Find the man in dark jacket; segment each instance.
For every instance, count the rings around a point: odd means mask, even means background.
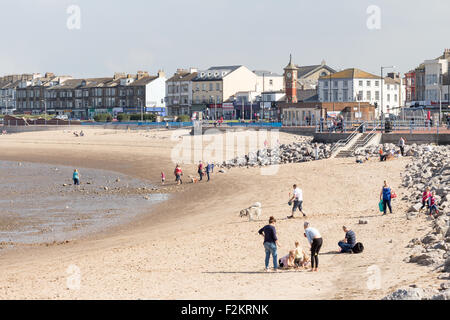
[[[345,226],[343,226],[343,230],[346,234],[345,235],[345,239],[339,242],[338,245],[341,249],[341,253],[345,253],[352,252],[352,250],[354,246],[356,243],[356,236],[354,232],[355,231],[350,230]]]

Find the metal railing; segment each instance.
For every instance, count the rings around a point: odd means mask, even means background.
[[[365,125],[365,122],[364,122],[360,124],[359,127],[354,130],[346,139],[342,139],[335,143],[332,147],[330,151],[332,155],[338,148],[345,146],[361,131],[361,127]]]

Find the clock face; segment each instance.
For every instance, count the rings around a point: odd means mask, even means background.
[[[289,78],[293,77],[292,76],[291,72],[287,72],[287,77]]]

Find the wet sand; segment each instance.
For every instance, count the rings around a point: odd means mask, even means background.
[[[5,246],[71,241],[93,233],[104,231],[113,226],[130,221],[138,215],[149,211],[152,205],[167,199],[167,194],[155,193],[154,187],[145,181],[105,170],[78,168],[81,176],[81,185],[75,187],[71,178],[74,168],[34,163],[0,161],[0,243]]]
[[[154,205],[150,215],[140,215],[132,221],[77,241],[47,246],[22,247],[6,252],[0,250],[0,298],[19,299],[320,299],[378,299],[401,286],[414,283],[420,286],[438,286],[437,275],[429,268],[403,262],[409,252],[406,246],[410,240],[426,233],[430,223],[423,217],[408,221],[404,214],[409,204],[402,202],[401,174],[409,159],[385,162],[371,161],[362,165],[355,164],[353,159],[336,159],[281,166],[276,175],[264,176],[258,168],[235,168],[224,174],[215,173],[209,183],[174,185],[171,174],[174,165],[170,155],[179,138],[171,139],[173,131],[137,132],[118,132],[113,130],[91,129],[83,139],[75,138],[69,133],[54,132],[26,133],[0,137],[2,151],[0,158],[4,160],[23,161],[82,168],[105,169],[157,184],[161,170],[165,171],[168,178],[165,193],[171,193],[170,200]],[[320,270],[317,274],[304,271],[288,271],[275,274],[262,272],[264,265],[264,251],[261,238],[257,233],[271,214],[278,219],[277,230],[282,247],[278,250],[280,257],[291,249],[297,239],[306,250],[308,245],[303,235],[303,219],[286,220],[289,210],[287,199],[293,183],[299,184],[304,194],[304,207],[309,216],[308,220],[321,231],[324,241],[320,257]],[[337,244],[344,236],[341,227],[344,223],[356,232],[357,240],[363,242],[366,249],[362,255],[336,255]],[[399,196],[394,203],[395,214],[381,217],[377,207],[380,188],[386,178]],[[239,218],[239,211],[257,201],[263,204],[262,220],[254,222]],[[80,270],[80,287],[75,289],[67,287],[73,264]],[[378,270],[380,287],[370,288],[372,270]],[[182,165],[186,176],[196,172],[196,165]],[[286,134],[280,134],[281,143],[294,141],[296,137]],[[358,225],[359,218],[369,220],[367,225]],[[269,282],[276,290],[265,290]]]

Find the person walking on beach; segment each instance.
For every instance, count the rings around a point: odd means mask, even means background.
[[[205,169],[205,170],[207,177],[207,182],[211,181],[210,180],[210,176],[211,166],[208,162]]]
[[[73,179],[74,185],[80,185],[80,175],[77,169],[75,169],[73,173]]]
[[[203,177],[203,165],[202,161],[200,161],[198,167],[199,181],[202,181]]]
[[[398,144],[401,152],[402,157],[404,156],[405,144],[405,139],[402,137],[401,137]]]
[[[384,181],[384,184],[380,193],[380,202],[382,199],[383,203],[383,215],[386,215],[387,211],[387,207],[388,207],[391,214],[392,214],[391,199],[391,189],[387,183],[388,182]]]
[[[166,177],[164,172],[161,172],[161,184],[164,185],[165,183],[165,181]]]
[[[178,185],[182,184],[182,178],[181,178],[183,174],[181,169],[179,165],[177,164],[175,169],[174,172],[177,184]]]
[[[304,235],[307,239],[311,246],[311,271],[316,272],[318,271],[319,262],[319,258],[318,256],[323,243],[323,240],[321,235],[319,231],[316,229],[310,226],[309,222],[305,222],[304,225],[305,232]]]
[[[274,271],[278,271],[277,248],[282,246],[279,243],[277,238],[275,226],[276,220],[272,215],[269,219],[269,224],[260,229],[258,233],[264,237],[265,259],[265,271],[267,272],[269,271],[269,267],[270,255],[272,255]]]
[[[296,184],[293,185],[294,192],[293,190],[293,195],[289,201],[289,203],[292,203],[293,200],[293,205],[292,212],[291,216],[286,217],[289,219],[290,219],[294,218],[294,214],[297,208],[299,209],[299,210],[303,215],[303,217],[306,217],[306,215],[303,211],[302,208],[303,198],[302,189],[298,188]]]
[[[314,156],[316,161],[319,160],[319,148],[317,143],[315,143],[314,148]]]
[[[350,230],[345,226],[343,226],[343,231],[345,232],[345,236],[344,240],[340,241],[338,244],[338,245],[341,249],[340,253],[345,253],[352,252],[352,250],[356,243],[356,236],[354,231]]]

